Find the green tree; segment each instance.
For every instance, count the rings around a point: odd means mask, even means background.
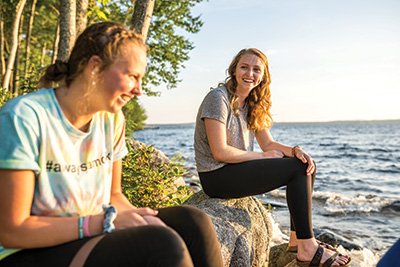
[[[134,131],[138,129],[142,129],[144,125],[144,123],[147,118],[147,116],[144,109],[138,102],[137,98],[135,96],[135,98],[128,102],[123,108],[123,112],[125,116],[126,120],[126,134],[128,137],[132,136]]]
[[[5,90],[9,89],[10,80],[12,73],[12,69],[14,65],[15,61],[19,59],[18,58],[16,59],[17,49],[19,45],[19,31],[21,18],[22,14],[26,1],[27,0],[20,0],[16,5],[14,11],[13,9],[13,14],[15,15],[12,22],[12,33],[10,36],[11,42],[11,46],[8,57],[7,62],[5,73],[3,79],[3,86]],[[14,89],[15,92],[18,89]]]
[[[193,43],[183,36],[178,33],[181,30],[194,34],[199,32],[203,24],[200,16],[194,16],[191,12],[191,8],[197,3],[203,2],[201,0],[188,0],[184,1],[156,1],[154,8],[152,20],[148,36],[148,42],[150,49],[148,57],[148,68],[144,83],[147,95],[153,95],[158,93],[151,90],[151,86],[158,86],[164,82],[169,89],[176,87],[180,81],[178,77],[181,70],[185,67],[184,64],[189,58],[189,53],[194,47]]]
[[[148,70],[143,82],[144,93],[153,97],[161,94],[155,89],[164,83],[168,89],[176,87],[179,82],[179,73],[184,67],[185,62],[189,59],[189,53],[194,47],[193,43],[183,36],[181,32],[197,33],[203,24],[199,16],[191,14],[191,8],[204,0],[184,0],[180,1],[162,0],[155,0],[152,18],[148,34],[147,42],[149,47],[148,60]],[[37,89],[36,82],[44,67],[52,63],[52,58],[57,52],[57,31],[59,18],[60,0],[37,0],[34,20],[31,29],[32,33],[29,45],[29,58],[25,58],[26,50],[26,38],[29,27],[29,19],[23,20],[22,49],[18,56],[20,77],[18,94],[23,94]],[[108,20],[114,21],[128,25],[132,20],[135,0],[88,0],[87,24]],[[1,20],[4,25],[4,51],[1,57],[7,60],[10,54],[12,30],[12,25],[16,6],[19,1],[15,0],[1,2]],[[145,111],[138,102],[134,101],[124,109],[130,129],[140,129],[144,124],[146,118]],[[26,19],[30,17],[31,8],[26,8],[23,13]],[[33,0],[27,0],[27,6],[32,6]],[[136,111],[141,114],[133,115]]]
[[[143,82],[144,91],[149,96],[161,94],[151,88],[159,86],[163,83],[170,89],[176,87],[180,81],[178,77],[180,71],[184,68],[184,64],[189,58],[189,52],[195,47],[191,41],[178,33],[184,31],[194,34],[199,32],[204,23],[203,22],[200,15],[196,16],[191,13],[191,8],[204,0],[184,0],[180,1],[162,0],[156,0],[149,30],[147,37],[147,43],[149,47],[147,72]],[[109,14],[109,20],[127,24],[130,20],[133,13],[131,0],[119,0],[109,3],[108,8],[113,11]]]
[[[194,47],[193,43],[179,33],[183,31],[194,34],[199,32],[203,24],[200,15],[196,16],[192,14],[191,8],[204,0],[184,0],[180,1],[160,0],[156,0],[154,6],[150,27],[147,36],[147,43],[149,47],[147,72],[143,80],[143,85],[144,93],[149,96],[158,96],[162,93],[154,89],[162,84],[166,85],[168,89],[175,88],[179,82],[179,73],[184,67],[185,62],[189,59],[189,53]],[[126,24],[132,20],[133,8],[133,4],[131,0],[120,0],[110,2],[99,9],[104,10],[112,10],[109,15],[108,20]],[[135,129],[140,129],[144,123],[133,118],[125,113],[127,121],[131,121],[130,125],[136,125]],[[135,102],[132,108],[140,103]],[[125,108],[124,111],[128,112],[129,108]]]
[[[58,16],[58,0],[36,0],[35,18],[32,25],[30,19],[32,12],[31,8],[33,4],[33,0],[27,0],[25,7],[22,14],[25,19],[21,19],[22,33],[18,36],[22,38],[19,49],[19,57],[14,60],[20,64],[14,64],[13,71],[15,71],[15,66],[18,66],[19,73],[18,88],[11,90],[14,91],[18,90],[18,94],[23,94],[32,91],[37,90],[36,84],[44,65],[49,65],[52,53],[52,47],[54,39]],[[3,1],[0,8],[3,15],[2,17],[4,25],[4,35],[2,41],[4,49],[1,56],[7,61],[10,51],[12,22],[13,18],[13,10],[15,10],[17,1]],[[27,45],[27,39],[31,29],[29,48]],[[9,85],[17,84],[14,79]],[[4,80],[1,75],[0,80]],[[27,58],[27,52],[29,55]]]

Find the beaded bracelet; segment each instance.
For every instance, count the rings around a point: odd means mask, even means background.
[[[300,149],[301,147],[297,145],[293,147],[292,148],[292,156],[295,157],[296,157],[295,152],[296,149]]]
[[[84,234],[83,229],[83,225],[84,217],[82,216],[80,216],[78,222],[79,239],[83,239],[85,237]]]
[[[111,233],[115,230],[115,226],[113,222],[115,219],[117,215],[117,211],[115,207],[111,205],[105,205],[104,203],[103,208],[103,210],[105,214],[104,218],[103,233]]]

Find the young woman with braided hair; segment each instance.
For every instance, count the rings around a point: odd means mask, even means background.
[[[141,83],[146,67],[146,46],[141,38],[123,26],[109,22],[90,25],[77,40],[68,62],[58,61],[49,67],[40,82],[47,87],[56,82],[63,83],[60,87],[40,90],[11,100],[0,109],[0,266],[103,266],[222,266],[222,259],[218,242],[212,223],[206,214],[195,208],[182,206],[153,210],[149,208],[137,208],[131,205],[121,192],[121,159],[126,155],[124,118],[121,109],[128,101],[142,93]]]
[[[269,87],[271,81],[267,58],[262,52],[253,48],[241,50],[234,58],[228,69],[228,76],[225,82],[209,92],[201,104],[197,115],[194,142],[196,164],[203,190],[211,197],[222,198],[237,198],[265,193],[286,185],[287,202],[291,216],[291,231],[288,250],[297,252],[297,264],[303,266],[330,266],[349,266],[351,261],[349,257],[338,254],[333,247],[317,241],[314,237],[312,227],[311,212],[312,200],[311,196],[315,177],[315,164],[311,157],[298,146],[291,147],[275,142],[269,131],[273,121],[270,113],[271,103],[271,93]],[[255,138],[263,152],[253,152]]]

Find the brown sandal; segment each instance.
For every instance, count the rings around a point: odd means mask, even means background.
[[[319,246],[317,250],[314,255],[313,259],[310,261],[301,261],[297,259],[296,258],[297,266],[305,266],[326,267],[330,267],[337,259],[337,258],[341,256],[337,252],[329,258],[323,263],[321,263],[321,259],[324,252],[324,248],[320,246]],[[351,258],[349,256],[346,264],[342,265],[337,265],[343,267],[347,266],[350,266],[351,262]]]

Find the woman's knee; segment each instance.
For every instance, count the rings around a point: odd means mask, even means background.
[[[103,264],[98,266],[105,266],[110,257],[115,260],[116,266],[132,265],[160,266],[160,262],[172,264],[183,262],[191,262],[190,255],[185,243],[179,234],[169,227],[154,225],[134,227],[114,232],[105,236],[93,250],[86,262],[88,266],[95,266],[99,263]],[[181,266],[179,264],[175,266]]]
[[[146,237],[151,240],[149,240],[147,251],[153,251],[149,254],[154,258],[150,261],[154,263],[154,266],[192,266],[192,261],[186,244],[182,237],[173,229],[169,227],[161,226],[151,226],[151,233]]]
[[[177,206],[168,208],[160,209],[159,212],[159,217],[164,220],[174,219],[191,223],[192,224],[198,224],[202,225],[202,224],[211,222],[211,221],[207,214],[203,211],[195,207],[190,206],[186,205],[180,205],[182,206]]]
[[[197,208],[185,205],[181,205],[183,206],[178,206],[162,209],[159,210],[159,216],[166,224],[174,229],[186,240],[197,238],[202,238],[202,236],[206,236],[215,235],[214,227],[212,222],[208,215],[203,211]]]
[[[176,247],[177,248],[182,248],[185,246],[184,242],[179,234],[173,229],[167,226],[151,225],[142,227],[144,232],[143,236],[153,244],[157,244],[160,243],[165,245],[165,247],[172,248]],[[133,243],[130,245],[137,244],[137,238],[134,232],[131,237],[130,232],[127,232],[125,238],[127,241]],[[155,245],[150,245],[153,246]]]
[[[203,228],[204,228],[213,224],[209,216],[203,211],[195,207],[184,205],[176,207],[179,214],[180,218],[184,218],[187,222],[194,226],[197,226]]]
[[[314,182],[315,178],[315,172],[307,176],[307,172],[308,164],[305,164],[299,160],[294,158],[292,158],[291,167],[292,165],[292,175],[290,175],[287,184],[292,184],[297,186],[301,184],[309,184],[313,187]]]
[[[298,159],[296,158],[291,158],[291,166],[292,170],[296,176],[298,174],[302,175],[306,175],[306,171],[308,166],[308,164],[305,164]]]
[[[304,163],[299,160],[296,159],[295,163],[296,169],[296,171],[302,174],[306,174],[306,171],[309,165],[308,163]],[[313,159],[314,169],[313,173],[310,173],[314,181],[315,179],[317,167],[315,162]]]
[[[152,230],[152,238],[154,238],[155,242],[160,242],[171,248],[171,249],[178,248],[178,252],[184,250],[186,246],[184,241],[180,235],[173,229],[167,226],[168,227],[162,226],[153,226],[151,232]]]
[[[179,207],[186,216],[193,220],[199,221],[203,221],[204,220],[209,221],[210,219],[206,213],[200,209],[198,208],[186,205],[181,205],[183,206],[179,206]]]

